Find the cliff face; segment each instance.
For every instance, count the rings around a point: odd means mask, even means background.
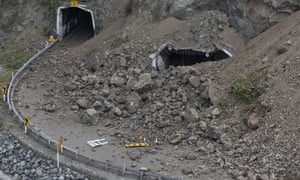
[[[157,21],[172,16],[178,19],[186,19],[203,10],[218,10],[223,12],[228,15],[231,25],[239,32],[248,38],[252,38],[262,32],[282,19],[286,17],[300,8],[300,2],[296,0],[279,0],[249,1],[227,0],[221,2],[217,0],[174,0],[156,1],[154,2],[150,0],[141,1],[137,0],[125,0],[121,2],[114,0],[99,0],[95,1],[79,1],[94,11],[96,21],[97,29],[100,30],[109,25],[112,21],[132,15],[145,17],[152,21]],[[68,2],[57,0],[52,2],[38,1],[31,1],[29,2],[21,0],[15,1],[10,1],[0,0],[0,16],[1,20],[0,25],[0,33],[3,37],[6,33],[16,32],[20,33],[25,27],[34,25],[41,32],[55,27],[55,8],[60,5],[68,5]],[[28,13],[33,9],[38,13]]]
[[[141,2],[139,1],[131,0],[128,4],[130,10],[135,12],[140,15],[144,15],[149,16],[149,11],[152,19],[156,20],[163,19],[169,16],[173,16],[179,19],[184,19],[188,18],[193,14],[199,11],[204,10],[219,10],[225,12],[228,16],[230,20],[231,25],[240,32],[248,38],[252,38],[262,32],[282,19],[286,17],[300,8],[300,2],[295,0],[275,0],[253,1],[249,1],[227,0],[222,2],[215,0],[190,0],[186,1],[180,0],[171,0],[154,2],[150,1],[145,1]]]

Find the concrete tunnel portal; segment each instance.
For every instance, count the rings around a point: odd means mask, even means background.
[[[56,29],[58,37],[58,38],[61,42],[64,39],[68,40],[66,39],[72,38],[73,40],[80,41],[84,41],[94,36],[95,34],[95,22],[93,12],[90,10],[80,6],[76,6],[78,7],[59,7],[57,11],[57,18]]]

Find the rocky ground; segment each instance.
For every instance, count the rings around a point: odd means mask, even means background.
[[[89,179],[79,173],[68,168],[63,168],[57,169],[56,162],[52,160],[48,160],[34,153],[33,151],[26,148],[12,135],[8,133],[1,133],[0,141],[1,141],[0,151],[1,167],[2,172],[9,176],[14,180],[37,179],[51,179],[55,180],[80,179],[84,180],[85,179]]]
[[[109,13],[104,23],[105,27],[99,34],[85,43],[75,47],[67,42],[59,44],[33,64],[23,76],[19,84],[14,101],[23,116],[31,116],[31,126],[41,130],[55,139],[63,134],[66,145],[92,157],[118,165],[125,164],[133,168],[145,167],[150,171],[179,177],[183,179],[197,179],[201,178],[220,179],[299,179],[299,111],[299,35],[299,12],[251,40],[246,39],[231,27],[240,27],[240,33],[253,37],[270,25],[292,12],[284,3],[273,0],[270,6],[257,8],[246,8],[244,19],[237,9],[244,7],[244,3],[231,2],[230,7],[232,14],[224,13],[224,9],[209,8],[214,3],[199,3],[197,11],[187,4],[183,12],[174,6],[169,7],[167,2],[161,6],[169,10],[170,17],[162,11],[150,13],[133,0],[131,8],[140,7],[136,12],[126,8],[127,18],[122,17],[123,10],[115,3],[111,3],[115,14]],[[191,47],[195,49],[211,50],[216,45],[228,49],[234,54],[233,58],[215,62],[207,62],[191,66],[173,67],[163,71],[153,71],[148,56],[166,42],[172,42],[179,48]],[[233,83],[237,80],[243,80],[251,94],[244,99],[233,94],[233,87],[244,88]],[[109,143],[105,146],[93,149],[87,145],[85,141],[106,137]],[[126,149],[124,143],[145,141],[151,143],[151,147]],[[262,16],[248,16],[259,10]],[[272,14],[275,8],[281,9],[277,15]],[[253,23],[262,19],[261,24]],[[236,24],[231,22],[235,19]]]

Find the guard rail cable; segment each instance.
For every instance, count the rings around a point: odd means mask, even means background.
[[[82,154],[66,146],[62,146],[62,154],[72,159],[83,163],[89,166],[103,170],[107,172],[115,174],[124,177],[132,178],[142,180],[180,180],[175,177],[165,176],[155,173],[145,172],[122,166],[111,165],[110,163],[102,161],[97,160],[90,157]],[[6,97],[4,100],[10,111],[17,117],[18,123],[23,123],[23,119],[20,114],[16,109],[13,101],[12,100],[14,93],[15,88],[14,84],[18,76],[27,68],[29,64],[35,60],[58,42],[56,41],[52,43],[49,43],[46,47],[39,51],[35,54],[27,61],[14,73],[12,73],[12,76],[8,86]],[[48,147],[53,150],[56,150],[57,141],[48,136],[40,130],[38,130],[28,125],[27,130],[27,134],[33,137],[37,141]]]

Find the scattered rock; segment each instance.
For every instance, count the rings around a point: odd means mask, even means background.
[[[194,88],[198,88],[200,86],[201,82],[201,81],[200,77],[196,76],[192,76],[188,78],[188,79],[190,83]]]
[[[140,167],[140,169],[138,170],[145,172],[150,171],[150,169],[146,167]]]
[[[249,128],[253,129],[257,129],[259,125],[260,119],[259,115],[256,113],[252,113],[249,117],[247,123]]]
[[[190,168],[186,168],[182,169],[183,174],[185,175],[189,175],[193,173],[193,170]]]
[[[214,140],[218,140],[220,137],[224,132],[224,130],[222,128],[214,126],[208,126],[207,131],[207,136],[212,139]]]
[[[98,114],[98,112],[94,109],[87,109],[86,111],[89,116],[97,116]]]
[[[188,122],[194,122],[198,120],[200,118],[198,113],[196,109],[192,108],[188,108],[186,112],[184,114],[184,119]]]
[[[181,142],[182,138],[182,135],[179,133],[176,134],[171,138],[170,143],[174,145],[175,145]]]
[[[73,105],[72,107],[71,105],[71,110],[76,111],[80,110],[79,109],[79,106],[77,105]]]
[[[217,107],[213,109],[211,113],[213,117],[217,117],[221,112],[221,110]]]
[[[43,106],[43,110],[48,112],[52,112],[50,113],[55,112],[56,108],[57,110],[57,105],[55,103],[51,102],[49,103],[48,103]]]
[[[83,114],[82,116],[81,114],[81,121],[83,124],[90,125],[95,125],[99,122],[98,115],[99,113],[94,109],[90,109],[86,110]]]
[[[196,160],[197,158],[197,157],[194,153],[190,152],[185,152],[183,156],[184,156],[184,159],[189,160]]]
[[[127,96],[126,101],[126,106],[128,113],[131,113],[132,114],[138,111],[138,110],[141,106],[141,98],[137,93],[133,92]]]
[[[118,76],[118,75],[116,72],[111,78],[110,82],[111,84],[116,86],[119,87],[125,84],[126,82],[126,80],[122,77]]]
[[[202,131],[206,131],[207,129],[207,123],[204,121],[200,121],[199,124],[199,126]]]
[[[80,98],[82,99],[78,99],[76,102],[76,103],[80,108],[85,109],[87,108],[88,104],[88,100],[85,98]]]
[[[116,107],[113,109],[114,114],[118,115],[116,116],[121,116],[122,114],[122,110],[121,112],[120,108]]]
[[[140,93],[144,93],[148,91],[152,88],[153,82],[151,78],[151,74],[149,73],[143,73],[145,74],[141,74],[137,83],[134,85],[133,89],[138,92]]]

